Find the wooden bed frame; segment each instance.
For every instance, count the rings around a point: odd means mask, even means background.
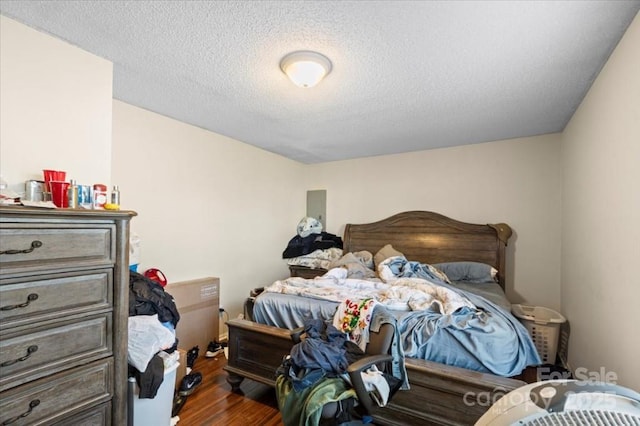
[[[493,265],[498,271],[498,280],[503,289],[505,285],[505,248],[512,231],[505,223],[484,225],[463,223],[433,212],[411,211],[397,214],[381,221],[367,224],[346,224],[344,240],[344,253],[366,250],[374,254],[386,244],[390,244],[409,259],[431,264],[452,261],[475,261]],[[522,380],[486,374],[428,361],[406,358],[406,364],[411,390],[398,392],[386,407],[377,409],[374,414],[374,423],[382,425],[473,425],[492,403],[504,394],[525,384]],[[293,344],[288,330],[243,320],[228,320],[229,343],[228,376],[227,380],[233,391],[238,391],[243,378],[247,378],[273,386],[275,382],[275,370],[280,364],[284,355],[288,354]]]

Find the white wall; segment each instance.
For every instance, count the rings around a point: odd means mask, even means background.
[[[43,179],[42,169],[66,170],[68,178],[72,178],[83,184],[110,183],[111,141],[112,66],[110,62],[0,15],[0,173],[15,191],[24,191],[24,181],[30,179]]]
[[[305,212],[305,192],[301,182],[303,166],[299,163],[234,140],[118,101],[113,101],[113,155],[112,170],[113,182],[120,186],[122,207],[138,212],[130,227],[142,239],[140,272],[152,266],[161,269],[171,283],[208,276],[220,277],[220,301],[232,317],[241,312],[242,303],[248,296],[250,289],[268,284],[287,275],[288,271],[281,255],[289,239],[295,235],[297,223]]]
[[[640,389],[640,369],[637,364],[640,347],[640,320],[637,313],[640,297],[640,155],[640,17],[636,17],[596,80],[562,135],[563,196],[562,270],[562,308],[572,324],[569,358],[573,368],[581,367],[593,372],[600,372],[602,368],[619,376],[618,383]]]
[[[438,212],[455,219],[473,223],[490,223],[505,222],[513,228],[514,236],[510,239],[508,248],[507,294],[514,303],[526,301],[556,309],[560,309],[560,201],[561,189],[559,157],[560,153],[559,134],[550,135],[410,153],[335,162],[309,166],[307,189],[327,189],[327,221],[330,232],[342,235],[345,223],[364,223],[379,220],[399,212],[409,210],[428,210]]]

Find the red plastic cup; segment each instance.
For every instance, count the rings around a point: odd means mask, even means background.
[[[44,169],[43,172],[45,182],[49,182],[53,180],[54,174],[57,172],[54,170],[48,170]]]
[[[45,182],[56,181],[65,181],[66,179],[66,172],[64,171],[48,170],[43,170],[44,178]]]
[[[70,184],[69,182],[59,181],[50,181],[49,183],[51,191],[52,196],[52,200],[55,205],[62,208],[68,207],[68,188]]]
[[[66,180],[66,171],[60,171],[45,169],[43,172],[45,184],[45,192],[52,192],[50,187],[49,182],[56,181],[62,182]]]

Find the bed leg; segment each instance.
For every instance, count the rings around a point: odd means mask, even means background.
[[[232,392],[236,392],[240,391],[240,385],[244,379],[244,377],[228,372],[227,375],[228,373],[226,380],[227,382],[231,387]]]

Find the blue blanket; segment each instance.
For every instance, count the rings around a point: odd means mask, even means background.
[[[416,262],[399,260],[405,265],[395,265],[394,273],[399,277],[418,277],[446,287],[467,298],[475,305],[476,309],[464,307],[448,315],[432,310],[414,311],[401,314],[398,320],[398,328],[402,337],[405,356],[409,357],[429,360],[445,364],[503,376],[511,376],[519,374],[527,365],[540,365],[541,361],[534,345],[525,327],[509,312],[485,298],[449,285],[433,275],[428,269]]]

